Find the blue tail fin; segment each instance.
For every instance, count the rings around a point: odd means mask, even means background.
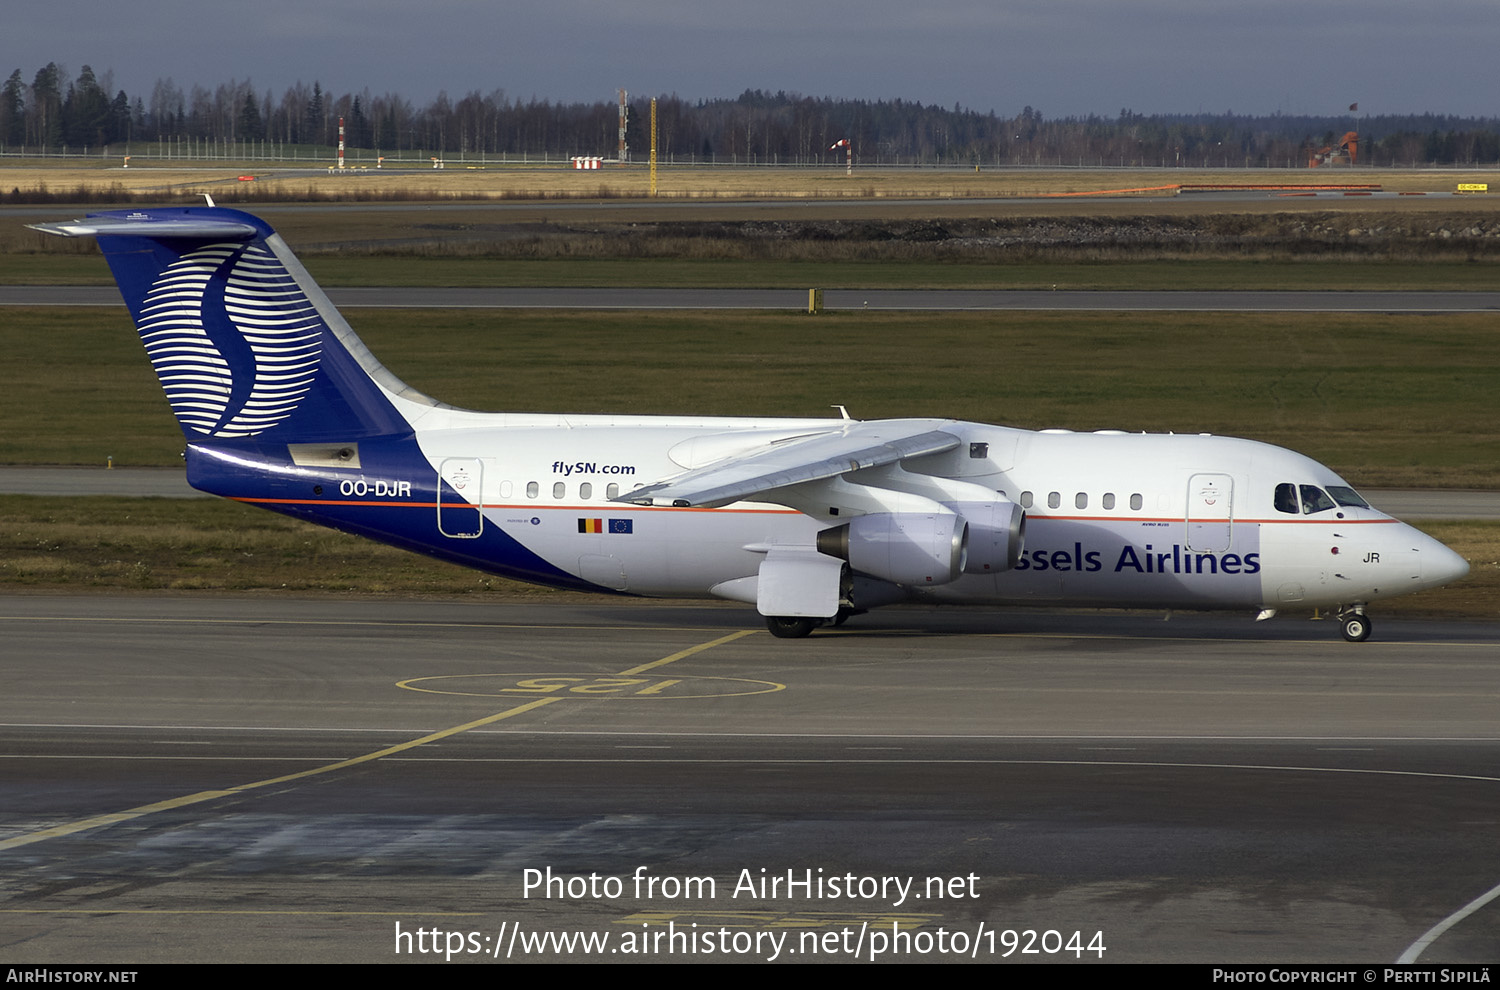
[[[344,441],[368,436],[410,433],[410,425],[397,408],[398,399],[425,405],[438,405],[397,380],[371,355],[278,235],[260,219],[239,211],[210,207],[104,212],[74,222],[33,225],[39,230],[65,236],[93,236],[99,241],[179,424],[189,440],[231,440],[253,437],[279,441]]]

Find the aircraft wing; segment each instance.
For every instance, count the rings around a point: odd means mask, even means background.
[[[776,443],[690,470],[671,479],[642,487],[616,497],[613,501],[686,507],[718,507],[793,485],[830,478],[856,470],[894,463],[903,459],[952,450],[961,444],[960,437],[940,429],[923,429],[941,420],[856,422],[831,432]]]

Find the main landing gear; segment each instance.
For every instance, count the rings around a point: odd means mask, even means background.
[[[778,638],[802,638],[808,636],[816,625],[821,624],[823,620],[809,617],[767,616],[766,621],[768,629],[772,635]]]
[[[812,617],[766,616],[767,626],[772,635],[779,638],[802,638],[808,636],[813,629],[825,624],[830,624],[836,627],[844,625],[851,616],[864,614],[866,610],[842,605],[834,617],[826,619]]]
[[[1340,610],[1338,617],[1341,626],[1341,630],[1344,640],[1351,642],[1362,642],[1369,638],[1372,630],[1371,622],[1364,612],[1361,604],[1346,610]]]

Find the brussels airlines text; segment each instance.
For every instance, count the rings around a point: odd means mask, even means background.
[[[1255,552],[1245,554],[1196,552],[1174,543],[1168,550],[1161,550],[1148,543],[1142,549],[1131,545],[1122,546],[1111,567],[1114,573],[1163,574],[1256,574],[1260,572],[1260,554]],[[1104,552],[1099,550],[1085,550],[1081,543],[1075,543],[1071,549],[1028,549],[1017,562],[1015,570],[1022,570],[1098,573],[1104,569]]]

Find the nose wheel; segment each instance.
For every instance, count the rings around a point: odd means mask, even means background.
[[[1372,628],[1369,618],[1361,611],[1342,612],[1339,617],[1343,638],[1350,642],[1363,642],[1369,638]]]

